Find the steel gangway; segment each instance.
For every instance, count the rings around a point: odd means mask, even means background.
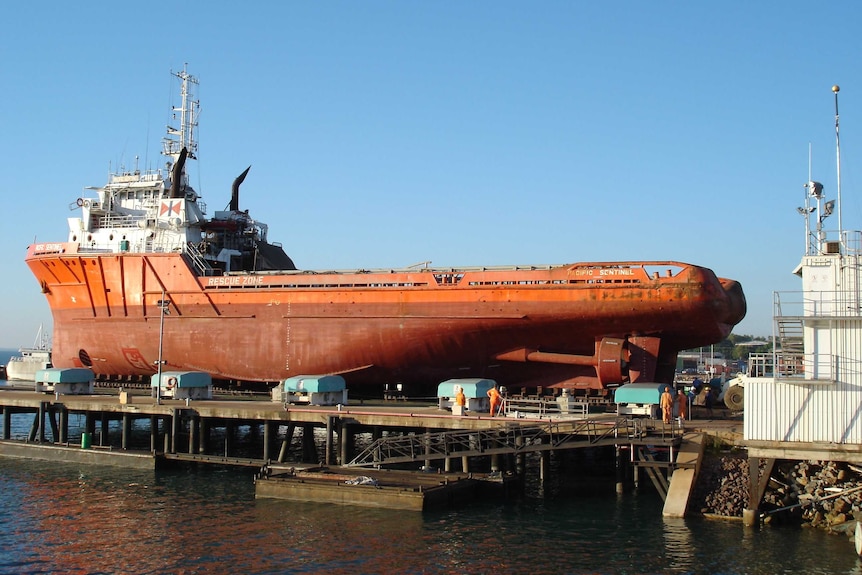
[[[656,444],[665,444],[679,441],[681,434],[672,427],[657,428],[646,420],[620,417],[615,419],[566,421],[532,424],[507,423],[496,428],[483,430],[459,430],[391,435],[379,438],[374,441],[345,466],[359,467],[378,466],[444,459],[454,457],[469,457],[493,455],[511,455],[585,447],[596,447],[646,441]]]

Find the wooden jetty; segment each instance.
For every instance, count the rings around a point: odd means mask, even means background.
[[[410,402],[372,402],[349,406],[296,406],[248,396],[220,396],[206,400],[165,400],[123,391],[81,395],[48,395],[28,390],[0,390],[3,419],[0,456],[150,468],[180,462],[243,466],[257,469],[257,496],[376,505],[406,509],[423,509],[432,504],[458,500],[462,494],[489,488],[488,477],[515,478],[523,475],[526,454],[538,453],[540,478],[547,477],[550,452],[573,449],[604,448],[615,449],[618,491],[628,476],[646,473],[663,497],[667,496],[675,468],[694,468],[693,462],[676,462],[684,438],[681,429],[654,420],[622,418],[610,413],[576,413],[544,417],[471,415],[457,417],[433,404]],[[370,489],[346,489],[337,477],[377,477],[376,502]],[[317,467],[315,471],[290,471],[289,460]],[[236,430],[249,428],[242,446],[238,445]],[[30,429],[26,436],[11,437],[14,417],[16,430]],[[325,434],[322,450],[315,444],[314,431]],[[290,451],[295,435],[301,436],[299,454]],[[70,434],[70,420],[77,418],[79,428]],[[365,447],[357,447],[357,437],[362,435]]]

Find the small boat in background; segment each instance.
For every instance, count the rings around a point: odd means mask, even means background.
[[[52,367],[51,350],[48,334],[44,333],[41,324],[36,337],[33,347],[19,349],[20,355],[11,357],[5,368],[5,379],[10,380],[31,381],[35,381],[36,372],[40,370]]]

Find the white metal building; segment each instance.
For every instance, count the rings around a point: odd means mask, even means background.
[[[825,242],[819,229],[816,245],[808,251],[795,271],[802,278],[802,292],[774,294],[775,328],[780,347],[770,366],[780,366],[767,377],[749,377],[745,381],[744,439],[751,455],[752,449],[761,457],[782,457],[777,453],[766,453],[774,449],[804,451],[814,449],[844,453],[842,458],[832,452],[832,459],[857,459],[862,452],[862,310],[860,260],[862,253],[862,232],[840,232],[841,242]]]

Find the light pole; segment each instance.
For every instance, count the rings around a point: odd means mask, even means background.
[[[164,316],[169,313],[169,307],[171,303],[170,299],[165,299],[165,292],[163,288],[162,293],[162,298],[156,303],[160,309],[159,343],[158,351],[157,372],[156,403],[160,405],[162,380],[162,367],[164,362],[162,354],[163,350]]]

